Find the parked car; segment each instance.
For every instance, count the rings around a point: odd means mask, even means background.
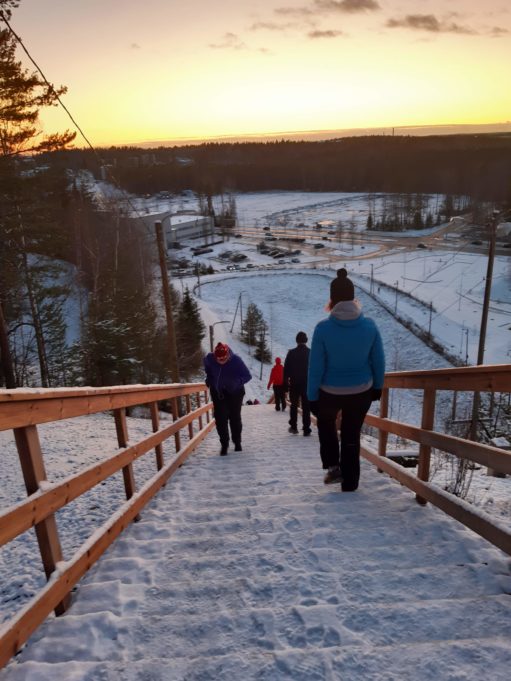
[[[300,263],[300,259],[298,258],[292,258],[291,262],[294,263]]]
[[[265,226],[263,229],[263,231],[270,231],[271,228],[269,226]]]
[[[237,233],[237,234],[234,235],[235,238],[242,238],[242,234]]]
[[[317,243],[313,245],[314,249],[319,249],[324,248],[324,244],[320,243]]]
[[[285,260],[283,259],[279,259],[278,262],[278,264],[285,264]]]
[[[326,241],[330,241],[330,238],[328,236],[324,236],[323,235],[322,240]]]
[[[483,241],[481,240],[474,240],[470,242],[472,243],[470,244],[475,245],[483,245]]]
[[[417,244],[417,248],[419,248],[423,249],[427,248],[426,244],[425,244],[421,242]]]

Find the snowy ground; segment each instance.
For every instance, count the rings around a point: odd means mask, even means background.
[[[362,258],[372,246],[339,252],[337,245],[329,241],[320,253],[305,252],[299,256],[302,263],[276,270],[275,261],[256,253],[254,240],[233,240],[215,247],[211,260],[204,255],[203,261],[219,269],[219,251],[239,249],[246,253],[258,272],[226,273],[201,278],[200,303],[206,325],[214,324],[214,338],[227,342],[244,357],[254,376],[247,389],[247,398],[267,399],[271,393],[265,389],[270,366],[261,367],[238,339],[240,317],[233,318],[240,293],[243,310],[252,301],[262,310],[270,330],[269,339],[272,355],[284,357],[287,349],[293,346],[297,330],[304,330],[311,337],[315,323],[326,315],[323,308],[328,299],[329,283],[336,268],[345,264],[354,280],[365,312],[377,321],[385,342],[387,358],[387,370],[447,367],[449,362],[432,351],[396,321],[392,312],[415,321],[422,328],[428,329],[430,317],[429,303],[433,304],[431,330],[433,336],[462,361],[475,362],[486,268],[486,256],[455,251],[435,250],[413,251],[396,248],[384,257]],[[402,640],[404,654],[402,659],[396,646],[369,653],[366,649],[342,649],[336,658],[329,652],[315,655],[316,669],[307,655],[295,651],[284,634],[276,633],[278,628],[272,614],[266,622],[274,622],[275,632],[267,653],[259,677],[229,675],[237,660],[240,665],[243,651],[235,650],[226,662],[224,677],[205,667],[199,675],[200,662],[195,661],[191,670],[184,669],[185,658],[175,659],[175,676],[162,676],[158,661],[133,662],[132,671],[126,671],[125,660],[111,663],[124,669],[125,679],[197,679],[248,678],[337,679],[342,668],[342,679],[464,679],[470,681],[480,678],[482,664],[487,657],[493,655],[498,664],[492,679],[507,679],[508,675],[499,676],[501,667],[510,655],[508,646],[496,633],[493,642],[482,642],[477,656],[471,646],[470,640],[484,635],[471,630],[468,634],[469,642],[441,644],[432,651],[431,643],[418,637],[412,654],[409,640]],[[41,426],[40,431],[50,481],[58,480],[85,465],[116,451],[115,428],[111,417],[102,415]],[[345,220],[363,209],[365,199],[360,195],[326,195],[276,192],[262,195],[246,195],[238,203],[246,220],[261,226],[279,218],[311,224],[333,218],[334,211]],[[109,679],[113,673],[107,663],[97,663],[119,631],[115,620],[121,615],[126,619],[126,607],[130,600],[123,591],[110,615],[98,614],[98,623],[89,626],[90,639],[83,650],[100,650],[99,659],[46,667],[38,663],[11,669],[9,679],[45,679],[56,673],[55,679]],[[32,531],[0,550],[0,605],[3,617],[11,616],[45,581],[38,563],[38,553]],[[119,475],[57,514],[57,518],[66,556],[100,525],[123,498],[122,479]],[[511,355],[511,257],[496,257],[485,357],[487,363],[509,363]],[[487,478],[483,469],[475,471],[469,500],[511,527],[510,479]],[[22,499],[24,495],[18,461],[11,434],[0,432],[0,480],[0,506],[4,508]],[[405,395],[392,395],[390,407],[393,418],[414,423],[420,422],[421,394],[411,391]],[[324,564],[302,540],[291,539],[285,544],[288,550],[299,557],[305,552],[321,574],[336,571],[337,551],[332,554],[333,563]],[[271,452],[259,447],[256,454],[264,464],[265,456],[286,450],[289,458],[303,451],[303,439],[294,439],[294,449],[287,451],[285,442],[274,446]],[[150,454],[135,464],[138,485],[154,472],[154,461]],[[378,523],[382,502],[366,499],[367,504],[357,522],[368,531],[376,519],[367,509],[378,505]],[[304,501],[314,521],[316,494],[322,489],[319,477],[313,485],[307,484]],[[129,582],[131,565],[141,580],[140,574],[149,574],[153,568],[147,566],[143,555],[123,564]],[[130,419],[129,429],[134,439],[150,432],[150,422],[145,419]],[[209,458],[217,446],[214,434],[209,439],[198,460],[208,465],[219,466],[218,460]],[[196,208],[196,198],[189,193],[172,202],[172,210]],[[438,427],[450,409],[451,395],[444,392],[437,408]],[[203,492],[193,486],[193,477],[185,482],[190,492],[184,492],[183,503],[194,504],[193,499],[202,498]],[[442,579],[436,579],[440,568],[435,566],[434,573],[426,578],[438,587],[444,583],[451,588],[447,574],[457,569],[447,568]],[[410,566],[414,589],[423,582],[423,571],[419,562]],[[367,621],[383,621],[385,606],[379,604],[377,614],[365,609]],[[124,584],[117,559],[113,559],[115,591]],[[388,561],[378,544],[373,558],[377,566]],[[441,628],[447,621],[433,609],[427,612],[426,624],[439,616]],[[468,403],[461,395],[458,406],[458,419],[467,413]],[[445,540],[445,531],[432,532],[432,547]],[[317,625],[309,623],[305,627],[301,641],[309,645],[309,633]],[[352,604],[364,600],[364,592],[356,590],[348,599]],[[214,488],[217,469],[205,468],[209,473],[208,489]],[[424,607],[411,601],[404,609],[413,615]],[[232,554],[244,565],[244,547],[235,547]],[[355,536],[354,514],[358,509],[347,509],[351,525],[350,535]],[[155,200],[149,210],[163,211],[166,200]],[[303,580],[297,597],[304,598],[311,588]],[[471,612],[464,611],[459,621],[465,626],[473,618]],[[312,441],[312,459],[317,473],[317,442]],[[333,613],[322,609],[317,616],[329,623]],[[231,535],[228,526],[219,521],[219,527],[227,541]],[[258,632],[265,630],[257,613],[252,619]],[[181,280],[181,286],[195,286],[195,278],[186,277]],[[237,626],[246,626],[227,614],[224,622]],[[394,564],[410,558],[396,550]],[[277,470],[272,479],[276,487],[284,483]],[[191,574],[198,576],[204,567],[199,560]],[[435,481],[442,483],[446,475],[435,469]],[[340,559],[346,561],[355,546],[348,540],[349,552]],[[266,475],[249,467],[245,475]],[[363,571],[357,577],[363,585],[369,573]],[[448,621],[457,635],[461,623]],[[470,564],[460,558],[471,575],[476,575]],[[190,636],[201,636],[200,629],[187,630]],[[363,638],[366,624],[362,622],[357,634]],[[482,580],[483,584],[494,584],[494,575]],[[408,665],[415,665],[416,675],[407,674]],[[422,666],[421,659],[431,659],[431,668]],[[283,580],[289,581],[288,566],[284,565]],[[71,640],[82,622],[77,622],[70,634]],[[313,528],[307,541],[318,541]],[[373,280],[373,297],[364,294],[371,289],[371,268]],[[254,576],[247,579],[257,585],[256,570],[253,566]],[[364,535],[366,542],[374,542],[373,534]],[[139,209],[148,206],[146,200],[139,200]],[[145,530],[150,538],[155,530],[152,526]],[[405,611],[395,617],[403,624]],[[400,516],[401,508],[395,508],[392,517]],[[265,434],[273,432],[266,420]],[[384,310],[377,300],[382,301],[391,311]],[[166,519],[163,526],[172,526],[172,520]],[[289,652],[281,653],[282,646],[289,646]],[[335,585],[339,584],[340,576],[334,576]],[[250,634],[249,640],[254,641],[257,633]],[[300,612],[295,602],[292,612]],[[407,297],[404,292],[412,294],[417,300]],[[235,576],[235,583],[239,585],[241,577]],[[254,659],[260,659],[259,652],[254,652]],[[348,642],[353,631],[348,627]],[[382,675],[388,664],[391,671]],[[210,552],[198,542],[199,549]],[[151,575],[145,585],[153,584]],[[418,537],[406,539],[412,544]],[[190,255],[186,249],[178,254]],[[262,485],[273,485],[269,479]],[[389,611],[391,621],[396,613]],[[253,438],[259,437],[255,428]]]
[[[360,491],[351,494],[323,485],[316,434],[309,438],[287,434],[287,416],[264,405],[244,408],[244,452],[218,457],[218,440],[214,432],[143,512],[140,523],[132,524],[79,584],[71,610],[62,618],[50,617],[15,660],[0,675],[0,681],[252,681],[397,681],[458,681],[508,681],[511,662],[511,572],[509,559],[436,509],[418,506],[410,492],[363,461]]]

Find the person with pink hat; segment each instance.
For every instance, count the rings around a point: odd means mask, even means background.
[[[227,344],[217,343],[214,352],[208,353],[204,359],[204,366],[206,374],[206,384],[209,388],[214,407],[215,424],[221,445],[220,456],[227,455],[229,444],[229,428],[235,451],[242,451],[241,440],[242,427],[241,410],[243,399],[245,392],[244,385],[252,379],[250,372],[240,357],[232,352]]]

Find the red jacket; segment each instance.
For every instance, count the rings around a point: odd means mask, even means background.
[[[268,390],[273,385],[278,386],[283,385],[284,381],[284,371],[283,367],[281,363],[281,358],[277,357],[275,360],[275,364],[272,369],[270,375],[267,387]]]

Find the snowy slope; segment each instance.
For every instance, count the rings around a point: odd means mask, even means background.
[[[266,406],[244,407],[244,452],[219,458],[217,437],[213,432],[144,512],[140,522],[129,527],[80,585],[68,615],[47,620],[18,657],[0,675],[0,681],[118,681],[292,680],[393,681],[508,680],[511,661],[511,581],[509,559],[436,509],[416,505],[412,494],[365,463],[358,493],[344,495],[337,486],[323,486],[316,435],[306,438],[287,434],[287,416]]]

